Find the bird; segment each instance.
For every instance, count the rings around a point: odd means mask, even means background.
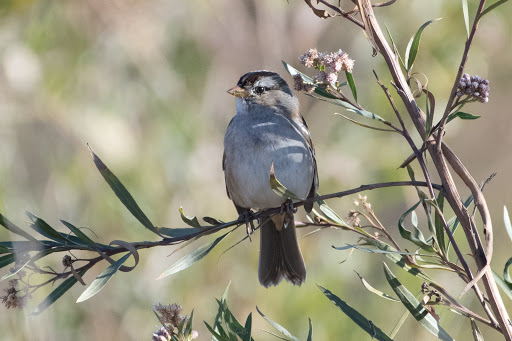
[[[250,219],[253,210],[262,211],[267,209],[281,207],[281,212],[271,216],[263,212],[259,219],[261,233],[258,272],[259,281],[263,287],[277,286],[283,278],[292,284],[300,286],[306,279],[306,267],[298,242],[292,210],[282,208],[290,208],[290,201],[275,193],[270,186],[270,170],[272,166],[278,181],[297,197],[302,200],[315,197],[319,182],[315,152],[309,129],[299,110],[299,101],[283,78],[277,73],[265,70],[248,72],[239,79],[238,84],[226,92],[236,97],[236,113],[228,125],[224,139],[224,152],[222,165],[224,171],[227,195],[232,200],[239,215]],[[308,202],[304,206],[307,213],[312,210],[313,202]]]

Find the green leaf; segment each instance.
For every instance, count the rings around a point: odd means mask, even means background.
[[[219,341],[231,341],[229,340],[231,339],[226,336],[220,334],[210,326],[207,322],[203,321],[205,324],[208,330],[212,335],[212,337],[214,337]]]
[[[351,122],[357,125],[370,129],[380,131],[391,132],[398,133],[397,131],[392,129],[380,128],[364,124],[360,122],[350,118],[344,115],[339,113],[335,113],[335,115],[338,115]]]
[[[242,341],[251,341],[252,318],[252,313],[250,313],[247,318],[244,326],[244,330],[240,332],[243,335],[239,335]]]
[[[8,248],[2,245],[0,245],[0,254],[9,253],[13,252]]]
[[[309,322],[309,329],[307,341],[312,341],[312,336],[313,328],[312,323],[310,318],[308,318]]]
[[[179,209],[180,215],[182,219],[186,224],[195,228],[201,228],[201,226],[196,216],[190,217],[185,215],[183,210],[181,206]]]
[[[67,228],[71,230],[71,232],[75,234],[75,236],[79,238],[81,241],[87,245],[91,246],[92,248],[96,248],[96,243],[86,235],[79,229],[72,224],[66,221],[62,220],[60,220]]]
[[[168,268],[161,274],[156,279],[161,279],[168,276],[183,270],[189,267],[207,255],[210,251],[214,249],[217,244],[221,241],[229,234],[234,230],[232,230],[215,239],[213,242],[204,245],[194,250],[188,254],[181,258]]]
[[[416,277],[429,282],[436,283],[431,278],[419,270],[408,265],[403,257],[395,253],[386,253],[385,256],[392,261],[397,265],[409,273]],[[378,241],[372,238],[362,238],[367,242],[377,247],[382,250],[391,251],[398,251],[392,247],[384,242]]]
[[[478,327],[478,326],[473,318],[470,319],[474,340],[477,341],[484,341],[484,338],[481,332]]]
[[[119,199],[135,218],[144,226],[148,229],[157,234],[159,234],[157,229],[151,222],[143,212],[138,205],[135,200],[118,178],[114,175],[95,153],[89,148],[95,164],[100,173]]]
[[[390,338],[394,338],[399,331],[402,326],[405,322],[405,321],[410,314],[409,310],[405,309],[405,310],[401,317],[397,323],[394,327],[390,334]]]
[[[185,330],[185,334],[186,336],[191,335],[192,331],[193,323],[193,318],[194,310],[192,310],[190,315],[188,319],[187,320],[186,319],[187,323]]]
[[[500,0],[486,8],[477,19],[478,20],[480,20],[483,16],[487,14],[499,6],[507,2],[509,0]]]
[[[465,26],[467,34],[467,38],[469,38],[470,33],[469,28],[469,20],[468,7],[467,0],[462,0],[462,8],[464,19]]]
[[[444,196],[440,191],[437,198],[437,208],[434,212],[435,216],[435,223],[434,221],[436,239],[442,253],[446,255],[445,233],[444,226],[441,215],[443,214],[444,208]]]
[[[270,175],[269,182],[272,190],[278,195],[284,198],[289,199],[298,200],[302,200],[293,193],[286,188],[276,177],[274,170],[274,165],[273,160],[270,167]]]
[[[175,238],[184,237],[190,235],[194,235],[203,231],[205,231],[203,229],[195,228],[174,228],[162,227],[158,227],[158,229],[159,233],[167,237]]]
[[[351,104],[335,98],[336,99],[330,99],[320,98],[315,96],[311,96],[322,101],[342,107],[348,111],[358,114],[364,117],[372,119],[388,124],[389,122],[384,119],[378,115],[368,111],[359,109]]]
[[[505,282],[506,282],[508,286],[512,287],[512,280],[509,274],[509,268],[512,263],[512,257],[508,259],[504,267],[503,274],[503,278]]]
[[[504,216],[504,222],[507,233],[510,239],[512,240],[512,226],[510,218],[506,206],[504,206],[504,213],[503,218]]]
[[[256,305],[257,312],[268,322],[278,331],[282,334],[294,341],[300,341],[299,339],[294,336],[287,330],[282,326],[268,317],[263,314]]]
[[[416,227],[418,226],[413,226],[414,228],[413,232],[407,230],[404,226],[404,220],[406,216],[413,212],[422,201],[420,200],[412,207],[403,214],[400,218],[398,223],[399,231],[402,237],[412,242],[421,248],[428,252],[434,252],[433,247],[427,243],[421,231]]]
[[[354,79],[352,73],[348,71],[345,71],[346,78],[350,88],[353,96],[357,104],[358,101],[357,98],[357,91]]]
[[[431,314],[427,311],[410,291],[402,285],[390,270],[385,263],[383,263],[385,275],[388,282],[404,305],[414,317],[418,321],[430,332],[441,340],[454,340],[439,324]]]
[[[508,297],[512,300],[512,285],[510,285],[506,282],[493,270],[492,271],[497,284]]]
[[[324,200],[321,200],[317,202],[321,211],[330,221],[340,225],[341,226],[345,227],[349,227],[345,221],[338,215],[326,204]]]
[[[35,238],[20,228],[10,221],[4,216],[0,213],[0,225],[4,226],[6,229],[13,233],[23,237],[28,240],[32,242],[34,242],[40,244],[40,241],[39,241]]]
[[[15,261],[15,257],[14,253],[10,253],[12,254],[5,255],[0,257],[0,268],[2,268],[8,265],[9,265]]]
[[[430,24],[434,22],[443,19],[441,18],[430,20],[423,24],[418,30],[411,38],[406,49],[405,57],[406,63],[406,69],[408,72],[411,70],[419,49],[421,36],[425,28]]]
[[[72,275],[64,281],[47,296],[37,307],[32,313],[32,315],[38,315],[40,314],[56,301],[74,285],[78,281],[77,278]],[[78,272],[78,276],[83,276],[87,270],[82,270]]]
[[[398,300],[391,296],[386,294],[370,285],[360,274],[355,271],[365,288],[369,291],[373,293],[382,298],[393,301],[394,302],[401,302]]]
[[[456,118],[459,118],[463,120],[474,120],[479,118],[482,116],[474,115],[469,113],[458,111],[454,113],[453,113],[448,116],[447,123],[451,121]]]
[[[386,30],[390,39],[391,40],[394,52],[398,57],[399,61],[401,66],[405,69],[405,65],[403,60],[398,50],[391,34],[387,25],[388,24],[385,24]]]
[[[362,329],[368,333],[371,337],[377,340],[389,341],[392,340],[389,336],[384,333],[381,329],[376,326],[369,320],[337,296],[327,289],[326,289],[319,285],[317,285],[327,298],[346,314],[346,315]]]
[[[103,288],[112,277],[126,260],[130,257],[131,253],[127,253],[127,254],[108,266],[89,286],[79,297],[76,302],[79,303],[84,301],[90,298],[96,294],[103,289]]]
[[[34,215],[29,212],[25,212],[26,214],[32,222],[29,226],[42,235],[50,239],[66,244],[75,244],[67,238],[63,236],[42,219]]]

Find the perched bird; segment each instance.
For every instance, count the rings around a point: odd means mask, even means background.
[[[272,163],[276,177],[289,190],[301,199],[314,197],[318,186],[318,176],[314,149],[306,122],[299,112],[299,103],[297,98],[292,92],[285,80],[276,73],[268,71],[253,71],[242,76],[235,87],[231,88],[228,93],[236,97],[236,114],[230,122],[225,135],[224,142],[223,168],[228,196],[233,202],[239,214],[250,214],[251,209],[262,210],[286,206],[284,198],[274,193],[269,182]],[[260,283],[266,287],[277,286],[283,278],[295,285],[300,285],[306,280],[306,268],[298,243],[293,215],[288,209],[273,216],[262,216],[259,221],[261,232],[258,274]],[[311,212],[312,203],[305,206],[306,211]]]

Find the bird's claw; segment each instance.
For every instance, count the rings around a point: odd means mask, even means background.
[[[297,212],[297,208],[295,208],[293,203],[291,199],[287,199],[281,206],[280,213],[281,215],[285,214],[284,223],[284,227],[287,228],[289,221],[293,219],[293,214]]]
[[[239,215],[239,219],[243,219],[245,221],[246,227],[246,231],[250,241],[252,242],[251,235],[255,230],[254,224],[253,221],[255,218],[255,213],[250,210],[248,210]]]

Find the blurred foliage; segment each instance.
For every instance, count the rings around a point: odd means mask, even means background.
[[[94,167],[85,144],[90,143],[127,186],[156,226],[184,227],[178,209],[182,206],[190,215],[211,216],[228,221],[237,215],[225,193],[221,164],[223,133],[234,111],[234,100],[225,93],[246,71],[266,68],[286,75],[281,59],[297,67],[299,55],[313,46],[323,50],[344,49],[356,60],[354,75],[358,88],[358,100],[369,110],[390,121],[395,118],[370,70],[375,69],[386,84],[386,70],[380,58],[371,58],[367,43],[358,29],[336,18],[325,21],[314,17],[303,1],[139,1],[108,1],[5,0],[0,2],[0,179],[0,210],[22,227],[27,209],[56,227],[60,218],[93,229],[100,243],[114,239],[130,241],[155,238],[152,233],[142,228],[112,193]],[[379,326],[393,326],[404,309],[386,304],[391,313],[382,314],[382,302],[367,294],[353,268],[378,288],[387,285],[375,256],[359,252],[340,265],[345,255],[331,248],[331,244],[356,243],[347,233],[327,230],[300,240],[308,268],[308,281],[300,288],[283,283],[278,288],[264,289],[257,282],[258,235],[221,256],[222,249],[216,248],[211,255],[185,272],[157,281],[153,280],[180,256],[166,257],[173,248],[142,251],[140,264],[133,272],[114,277],[100,294],[81,304],[74,303],[84,288],[75,287],[56,304],[37,318],[16,310],[3,311],[0,326],[3,339],[147,340],[155,330],[151,303],[177,301],[193,311],[197,321],[210,321],[218,308],[213,300],[231,280],[231,311],[238,316],[248,316],[257,307],[280,321],[293,335],[306,335],[308,316],[316,327],[314,338],[322,341],[338,334],[349,340],[368,337],[320,293],[315,283],[331,289]],[[485,188],[495,227],[497,240],[506,238],[501,218],[503,205],[512,201],[512,185],[506,175],[511,168],[512,125],[507,92],[512,74],[510,63],[512,23],[507,19],[511,6],[507,4],[484,17],[471,54],[467,72],[489,78],[493,87],[489,104],[471,104],[472,113],[483,116],[475,122],[454,120],[447,138],[479,182],[496,170],[499,176]],[[333,115],[337,108],[300,95],[301,105],[316,145],[321,194],[354,187],[364,183],[405,179],[408,173],[395,170],[410,153],[399,136],[365,130]],[[429,75],[429,90],[436,94],[439,108],[449,93],[467,34],[459,1],[405,1],[377,11],[381,24],[386,22],[400,51],[404,51],[409,39],[423,22],[444,16],[424,32],[414,68]],[[389,189],[370,192],[373,206],[385,226],[394,226],[404,211],[417,201],[414,189]],[[444,327],[456,339],[471,338],[470,324],[461,324],[458,318],[440,311]],[[398,339],[428,338],[432,336],[414,321],[407,320]],[[493,263],[503,265],[510,256],[510,247],[496,243]],[[255,340],[271,338],[260,330],[269,326],[262,318],[253,318],[252,329]],[[341,214],[352,208],[352,199],[332,200],[330,206]],[[226,248],[241,239],[245,232],[240,228],[223,241]],[[420,288],[421,282],[409,276],[399,279],[407,288]],[[208,334],[206,327],[196,322],[200,337]],[[88,284],[102,271],[84,276]],[[464,296],[464,305],[474,307],[469,295]],[[491,340],[496,333],[482,328]],[[2,228],[0,239],[11,238]],[[451,275],[443,275],[442,281],[450,283]],[[463,289],[453,280],[455,293]],[[63,269],[57,257],[54,267]],[[41,301],[45,292],[32,301]],[[476,4],[469,2],[470,13]]]

